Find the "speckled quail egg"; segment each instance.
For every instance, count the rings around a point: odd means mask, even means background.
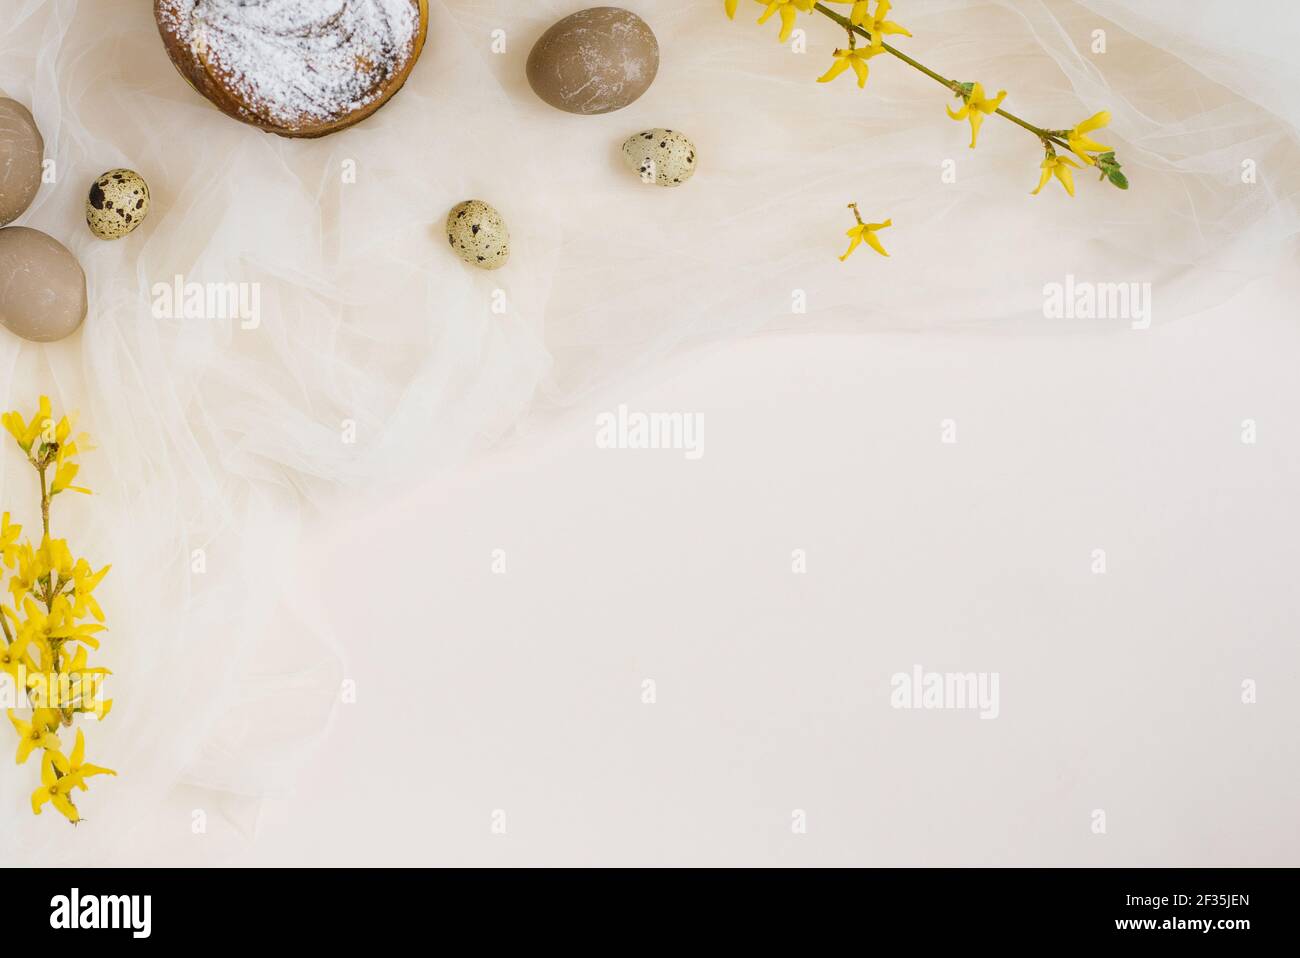
[[[696,171],[697,159],[695,146],[684,134],[667,129],[653,129],[636,134],[625,141],[622,150],[626,164],[647,183],[652,182],[664,187],[676,187],[690,179]]]
[[[496,270],[505,265],[509,258],[510,244],[509,234],[504,220],[498,211],[490,205],[480,200],[469,200],[454,207],[448,216],[446,230],[449,243],[458,256],[471,265],[488,270]]]
[[[87,224],[96,237],[106,240],[120,239],[135,230],[148,214],[150,206],[150,193],[145,180],[137,173],[128,169],[114,169],[103,174],[91,186],[85,208]]]

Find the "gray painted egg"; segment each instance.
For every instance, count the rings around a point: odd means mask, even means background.
[[[25,227],[11,226],[0,230],[0,324],[16,335],[33,342],[53,342],[69,336],[81,326],[86,316],[88,304],[85,274],[74,255],[60,243],[43,232]]]
[[[11,99],[0,98],[0,227],[7,225],[28,209],[38,192],[42,182],[44,143],[30,111],[25,106]]]
[[[604,114],[624,108],[644,94],[655,78],[659,64],[659,46],[653,31],[638,15],[620,8],[604,6],[580,11],[557,22],[543,34],[531,50],[526,67],[527,78],[535,93],[549,105],[571,114],[586,115]]]

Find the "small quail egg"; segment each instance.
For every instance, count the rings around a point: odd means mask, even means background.
[[[505,223],[499,212],[487,203],[477,200],[471,200],[462,203],[453,208],[448,216],[446,230],[449,243],[458,256],[466,262],[485,270],[496,270],[505,265],[509,257],[509,234]]]
[[[85,209],[88,226],[96,237],[106,240],[120,239],[135,230],[149,213],[150,195],[147,184],[139,174],[129,169],[113,169],[100,176],[91,186]]]
[[[683,134],[666,129],[653,129],[636,134],[625,141],[622,150],[625,163],[647,183],[652,182],[664,187],[676,187],[690,179],[696,171],[696,151],[692,142]]]

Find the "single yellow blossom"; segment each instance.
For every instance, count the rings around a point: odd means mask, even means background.
[[[20,412],[12,411],[0,416],[0,423],[15,439],[20,447],[30,458],[32,447],[50,425],[52,415],[50,399],[41,395],[38,409],[28,424]]]
[[[994,99],[987,99],[981,83],[976,82],[966,97],[966,101],[960,110],[954,111],[949,106],[947,109],[948,115],[955,120],[969,119],[972,131],[972,139],[969,147],[975,149],[979,130],[985,116],[995,113],[1007,95],[1007,91],[1000,91]]]
[[[98,586],[110,570],[112,566],[106,566],[96,573],[85,559],[78,559],[72,571],[74,604],[73,615],[74,619],[82,619],[91,614],[100,624],[106,620],[102,609],[93,594],[94,589]]]
[[[49,753],[55,767],[73,784],[85,791],[89,788],[84,782],[85,778],[100,774],[117,775],[113,770],[84,762],[84,736],[82,730],[78,729],[74,747],[70,757],[65,758],[61,752],[55,751]]]
[[[888,257],[888,253],[883,247],[875,233],[879,230],[892,226],[892,219],[888,219],[882,223],[865,223],[861,218],[856,204],[849,204],[857,220],[857,225],[847,231],[846,235],[851,239],[851,244],[845,254],[840,257],[840,261],[844,262],[857,248],[861,243],[866,242],[870,247],[883,256]]]
[[[859,88],[864,88],[867,82],[869,70],[867,61],[884,51],[870,47],[860,48],[836,49],[833,54],[835,61],[831,68],[822,76],[818,80],[819,84],[831,82],[851,67],[857,78]]]
[[[1030,195],[1038,195],[1043,188],[1055,174],[1071,197],[1075,196],[1072,169],[1082,169],[1068,157],[1049,153],[1041,165],[1042,174],[1038,186]]]
[[[856,2],[850,17],[852,23],[865,29],[871,36],[871,46],[878,50],[883,48],[884,36],[893,35],[913,36],[908,30],[895,22],[887,20],[891,7],[890,0],[878,0],[874,16],[866,14],[866,2]]]
[[[1088,154],[1092,152],[1103,153],[1113,150],[1111,147],[1093,141],[1088,134],[1109,124],[1111,117],[1110,113],[1106,111],[1101,111],[1076,126],[1068,132],[1068,142],[1071,150],[1089,165],[1095,165],[1095,160]]]
[[[59,740],[52,730],[58,726],[58,712],[51,709],[35,709],[31,723],[18,718],[13,709],[8,709],[8,715],[19,736],[19,742],[16,755],[16,764],[23,764],[35,748],[58,750],[60,746]]]
[[[773,14],[779,14],[782,26],[779,36],[779,42],[785,43],[789,38],[794,28],[797,18],[797,12],[811,13],[817,0],[769,0],[765,10],[758,20],[759,25],[766,23]]]
[[[734,19],[739,0],[725,0],[725,10],[726,14],[730,19]]]
[[[55,808],[74,824],[79,821],[79,814],[69,797],[69,793],[76,782],[69,776],[60,777],[56,772],[56,761],[52,752],[47,751],[42,761],[41,778],[41,785],[32,793],[31,802],[33,812],[39,815],[45,802],[52,802]]]

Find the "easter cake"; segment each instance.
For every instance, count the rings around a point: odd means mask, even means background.
[[[196,90],[229,116],[285,137],[320,137],[356,124],[382,107],[406,82],[423,48],[428,25],[428,0],[155,0],[155,15],[166,49],[175,66]]]

